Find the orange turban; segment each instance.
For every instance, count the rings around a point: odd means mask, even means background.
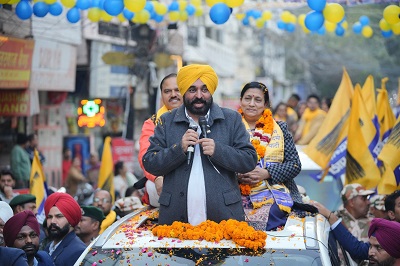
[[[180,69],[177,75],[177,82],[179,90],[182,96],[184,95],[191,85],[199,79],[206,85],[211,94],[214,93],[218,85],[218,79],[217,75],[214,70],[211,66],[207,65],[192,64],[184,67]]]
[[[45,207],[45,214],[47,218],[47,216],[50,210],[53,206],[56,206],[65,217],[68,221],[71,226],[73,227],[77,225],[81,219],[82,213],[80,206],[78,204],[74,198],[68,194],[66,193],[56,192],[52,194],[46,199],[44,209]]]

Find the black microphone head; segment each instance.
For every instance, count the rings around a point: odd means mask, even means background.
[[[203,136],[206,138],[207,138],[207,134],[209,133],[208,126],[209,128],[207,120],[204,116],[200,116],[199,119],[199,125],[202,131]]]
[[[199,123],[200,127],[205,126],[207,126],[207,121],[205,117],[206,116],[200,116],[199,119]]]

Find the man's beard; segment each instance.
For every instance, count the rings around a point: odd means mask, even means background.
[[[372,260],[378,264],[370,264],[368,265],[381,266],[393,266],[395,262],[396,259],[392,257],[388,258],[385,260],[381,262],[377,262],[376,260]],[[371,262],[371,257],[370,260]]]
[[[61,240],[68,234],[71,227],[69,224],[67,224],[62,228],[59,227],[53,224],[51,224],[49,228],[46,230],[48,230],[49,238],[52,240]],[[56,229],[56,231],[52,231],[51,229]]]
[[[197,98],[192,101],[191,101],[188,99],[184,98],[184,105],[191,114],[196,115],[202,116],[206,115],[210,108],[213,102],[213,98],[212,97],[208,100],[206,100]],[[204,104],[203,107],[199,109],[194,107],[195,102],[196,103],[202,103]]]
[[[28,244],[26,245],[21,248],[26,254],[27,258],[35,256],[39,248],[39,247],[33,244]],[[27,249],[29,250],[26,250]]]

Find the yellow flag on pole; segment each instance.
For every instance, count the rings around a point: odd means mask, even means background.
[[[30,193],[36,197],[36,204],[38,213],[37,215],[37,219],[40,224],[45,220],[44,204],[48,196],[47,192],[47,188],[46,179],[40,161],[38,152],[35,148],[32,164],[30,176]]]
[[[104,143],[103,147],[103,151],[101,159],[101,165],[99,170],[98,187],[98,188],[109,191],[112,197],[112,201],[114,202],[115,198],[114,179],[113,166],[113,162],[111,146],[111,137],[106,137]]]
[[[346,161],[346,184],[353,183],[358,183],[369,189],[373,189],[377,186],[380,179],[380,173],[376,163],[368,145],[374,137],[376,133],[375,127],[369,115],[362,96],[360,84],[356,84],[352,104],[352,108],[350,112],[348,137]]]
[[[345,68],[343,71],[342,80],[335,95],[330,109],[326,117],[317,134],[313,139],[308,146],[303,149],[306,154],[323,169],[331,168],[330,173],[337,178],[338,177],[345,172],[345,159],[347,143],[348,124],[348,120],[350,112],[351,101],[353,96],[353,84]]]
[[[378,157],[378,158],[382,163],[380,169],[382,173],[382,177],[379,183],[378,188],[378,194],[390,194],[396,190],[400,188],[400,116],[396,122],[396,123],[391,132]]]
[[[386,83],[388,80],[388,78],[383,78],[382,81],[381,89],[378,89],[377,104],[377,110],[378,118],[380,126],[380,138],[381,142],[386,143],[387,139],[389,136],[396,122],[396,119],[392,109],[390,105],[388,94],[386,88]]]

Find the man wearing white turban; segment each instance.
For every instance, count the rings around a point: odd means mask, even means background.
[[[208,219],[217,222],[229,219],[244,221],[244,215],[238,183],[235,172],[244,173],[252,170],[256,167],[257,155],[249,140],[248,134],[243,124],[239,113],[229,109],[220,107],[213,102],[213,96],[218,84],[218,78],[212,67],[207,65],[189,65],[180,69],[177,75],[178,88],[183,98],[183,105],[169,113],[162,115],[153,135],[150,139],[150,146],[143,158],[143,164],[146,170],[155,176],[164,176],[163,188],[159,199],[160,209],[159,224],[171,224],[175,221],[188,222],[194,226]]]
[[[5,224],[13,215],[13,211],[9,204],[3,201],[0,201],[0,246],[4,246],[5,245],[4,243],[3,228]]]

